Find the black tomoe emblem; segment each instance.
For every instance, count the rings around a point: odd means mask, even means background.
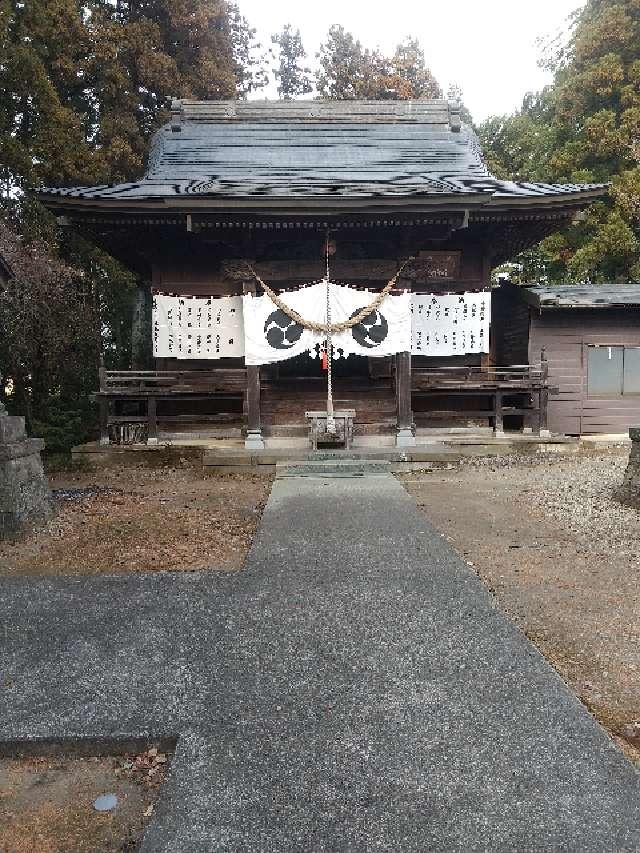
[[[367,315],[358,323],[352,327],[352,334],[355,341],[364,348],[374,348],[380,345],[388,336],[388,324],[386,319],[382,313],[376,309],[371,312]],[[357,315],[361,309],[356,310],[358,311],[353,312],[350,318],[351,319]]]
[[[283,310],[279,309],[270,314],[265,322],[264,331],[265,337],[267,341],[272,348],[283,350],[289,349],[300,340],[303,332],[303,327],[294,322]]]

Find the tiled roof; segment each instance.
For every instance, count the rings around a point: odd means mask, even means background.
[[[532,286],[520,288],[524,297],[531,303],[542,309],[551,308],[587,308],[640,306],[640,283],[614,284],[591,284],[587,285],[579,284]]]
[[[456,106],[443,101],[401,102],[339,102],[301,101],[289,102],[175,102],[173,121],[162,127],[154,137],[146,173],[140,181],[115,185],[43,190],[45,194],[69,199],[149,202],[185,198],[247,200],[259,208],[262,200],[347,199],[413,199],[450,196],[466,199],[541,199],[604,191],[602,185],[556,185],[499,181],[490,174],[481,156],[479,141],[473,130],[461,124]]]

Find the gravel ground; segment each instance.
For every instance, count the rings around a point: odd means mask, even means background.
[[[139,847],[145,827],[152,815],[170,756],[153,748],[140,754],[111,757],[31,757],[0,760],[0,853],[134,853]],[[94,808],[96,798],[105,794],[116,794],[116,808],[101,813]]]
[[[106,469],[95,473],[56,473],[49,476],[56,506],[55,518],[42,530],[22,535],[15,541],[0,542],[0,576],[23,575],[89,574],[219,569],[232,570],[241,568],[258,526],[271,485],[271,478],[249,474],[203,476],[201,468],[186,466],[179,467]]]
[[[402,481],[433,523],[460,550],[497,597],[504,609],[517,621],[600,721],[606,725],[630,758],[640,758],[640,640],[640,512],[619,505],[610,495],[622,480],[628,453],[625,448],[572,457],[519,457],[468,461],[450,470],[403,476]]]

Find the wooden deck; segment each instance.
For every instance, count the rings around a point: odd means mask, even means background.
[[[523,426],[529,426],[538,433],[546,431],[549,388],[547,363],[543,360],[539,366],[525,365],[476,367],[472,366],[430,369],[413,369],[411,373],[411,395],[415,420],[468,418],[487,419],[491,422],[496,433],[503,432],[505,416],[517,416],[523,419]]]
[[[168,371],[111,371],[100,369],[100,390],[93,396],[100,408],[100,443],[105,446],[113,440],[117,443],[142,442],[157,443],[159,421],[165,424],[223,423],[243,419],[243,406],[247,385],[247,372],[243,369],[190,370]],[[158,412],[158,403],[175,403],[179,401],[188,401],[193,404],[203,404],[215,401],[216,412],[199,410],[199,405],[191,406],[188,412],[176,411],[176,406],[166,406],[167,411]]]
[[[504,417],[514,415],[538,433],[547,429],[546,417],[549,389],[546,362],[538,366],[478,367],[414,369],[408,374],[396,371],[395,391],[393,380],[341,380],[336,383],[336,401],[356,410],[356,434],[387,434],[397,429],[457,419],[487,420],[497,434],[503,433]],[[109,371],[100,369],[100,390],[93,396],[100,408],[100,444],[157,443],[159,427],[205,424],[249,424],[251,378],[245,369],[145,371]],[[295,381],[261,381],[257,376],[253,405],[257,405],[257,422],[260,428],[261,406],[269,434],[294,435],[299,427],[306,432],[305,409],[319,407],[326,394],[324,378],[299,378]]]

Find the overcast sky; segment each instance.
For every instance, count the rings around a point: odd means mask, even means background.
[[[368,47],[378,46],[386,52],[391,52],[397,43],[408,35],[418,38],[424,48],[430,67],[445,91],[452,82],[462,86],[465,101],[477,122],[490,115],[511,112],[519,106],[526,92],[540,88],[549,80],[548,75],[536,66],[539,54],[535,39],[549,37],[566,30],[568,16],[581,5],[581,0],[431,0],[325,0],[239,0],[241,11],[257,31],[263,44],[270,43],[270,36],[288,22],[299,28],[309,57],[313,59],[330,25],[340,23]]]

